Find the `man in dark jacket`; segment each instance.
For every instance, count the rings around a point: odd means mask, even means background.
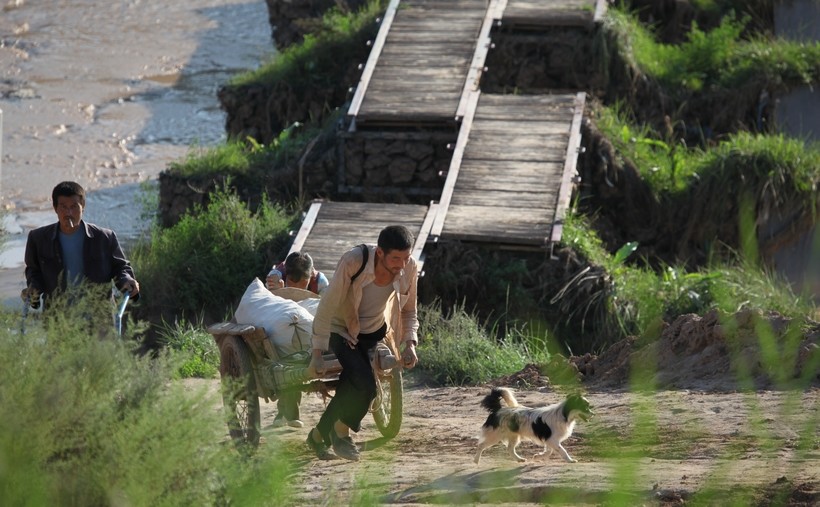
[[[113,281],[119,290],[128,291],[133,299],[139,296],[139,284],[114,232],[83,221],[82,217],[85,206],[85,191],[78,183],[68,181],[59,183],[52,191],[53,207],[59,222],[32,230],[28,236],[25,254],[25,274],[27,285],[23,297],[35,301],[41,295],[52,296],[56,290],[63,291],[82,282],[109,283]]]

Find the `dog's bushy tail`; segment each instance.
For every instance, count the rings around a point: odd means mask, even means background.
[[[502,408],[501,401],[503,399],[507,407],[517,407],[519,405],[511,390],[504,388],[493,388],[490,393],[482,400],[481,405],[484,408],[489,412],[496,412]]]

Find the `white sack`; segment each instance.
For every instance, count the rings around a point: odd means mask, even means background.
[[[288,355],[298,351],[311,349],[311,338],[313,317],[310,312],[295,302],[272,294],[259,279],[255,278],[249,285],[241,299],[235,314],[236,321],[240,324],[247,324],[263,328],[268,338],[282,355]]]
[[[319,305],[320,299],[318,298],[308,298],[298,302],[300,306],[308,311],[311,315],[315,317]]]

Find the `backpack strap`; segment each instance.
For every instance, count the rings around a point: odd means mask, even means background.
[[[357,277],[362,273],[365,268],[368,261],[369,255],[369,250],[366,244],[360,244],[359,247],[362,251],[363,258],[361,266],[355,274],[351,276],[351,283],[356,280]]]

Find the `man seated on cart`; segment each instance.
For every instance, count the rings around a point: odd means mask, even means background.
[[[299,251],[290,253],[285,260],[273,266],[266,279],[266,286],[269,290],[273,291],[280,288],[289,287],[295,287],[311,291],[317,294],[321,295],[328,286],[329,282],[326,276],[321,272],[314,269],[313,261],[310,255]]]
[[[310,255],[304,252],[292,252],[287,256],[286,260],[274,266],[266,279],[266,286],[269,290],[274,291],[279,288],[292,287],[308,290],[320,295],[328,286],[328,279],[323,273],[314,269],[313,261]],[[281,427],[286,425],[297,428],[303,427],[303,423],[300,419],[299,405],[301,401],[301,391],[283,392],[279,397],[277,404],[278,411],[273,423],[273,427]]]

